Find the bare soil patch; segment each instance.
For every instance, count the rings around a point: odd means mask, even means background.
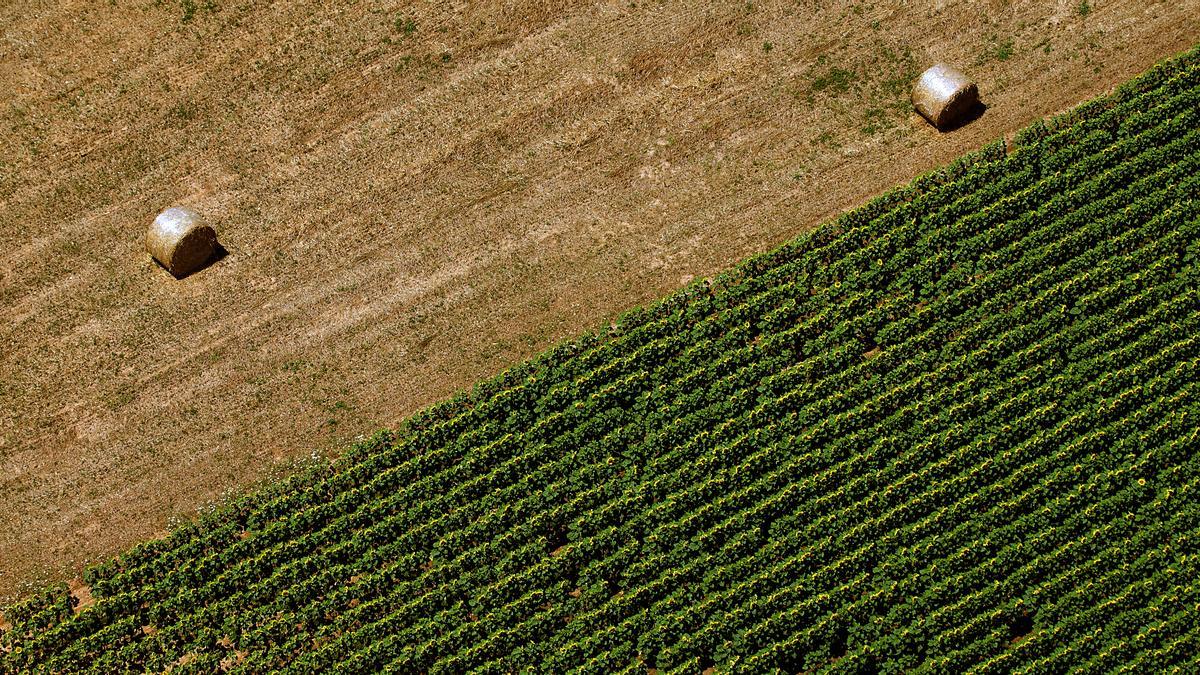
[[[94,605],[95,601],[91,592],[91,587],[76,579],[68,583],[73,613],[77,613],[90,606]]]
[[[0,508],[0,602],[163,531],[169,521],[317,452],[325,453],[576,333],[786,239],[886,189],[1043,116],[1072,106],[1198,42],[1200,2],[1094,1],[1085,15],[1073,1],[699,3],[682,1],[571,3],[217,2],[213,3],[20,2],[0,5]],[[154,215],[173,203],[198,208],[215,227],[229,255],[201,272],[176,282],[145,255],[141,239]],[[978,81],[987,112],[968,126],[939,135],[908,107],[911,78],[936,60],[957,65]]]

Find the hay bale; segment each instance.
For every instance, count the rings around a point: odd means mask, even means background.
[[[185,207],[171,207],[159,214],[151,225],[146,238],[146,247],[150,255],[177,278],[182,278],[202,267],[212,258],[217,249],[217,240],[215,232],[197,213]]]
[[[974,112],[979,105],[978,87],[967,76],[950,66],[943,64],[936,64],[927,70],[919,77],[912,90],[912,102],[917,111],[939,130],[944,130],[961,122]]]

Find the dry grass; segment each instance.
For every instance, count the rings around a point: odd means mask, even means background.
[[[7,3],[0,11],[0,375],[0,599],[32,583],[73,576],[84,563],[161,532],[168,521],[317,449],[331,449],[640,302],[772,245],[876,193],[1044,115],[1072,105],[1195,43],[1200,35],[1198,3],[1104,2],[1083,17],[1065,2],[966,2],[914,16],[910,3],[771,2],[749,4],[674,2],[394,4],[218,2],[212,12],[202,2],[185,24],[175,3]],[[175,202],[193,205],[210,217],[230,255],[214,266],[179,283],[166,279],[142,252],[142,235],[156,212]],[[946,136],[929,129],[906,105],[908,79],[935,60],[963,65],[979,83],[987,114]]]

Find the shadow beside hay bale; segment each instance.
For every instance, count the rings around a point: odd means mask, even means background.
[[[215,265],[229,255],[229,251],[219,242],[217,242],[213,252],[208,259],[200,263],[195,267],[184,273],[177,274],[169,269],[158,260],[152,256],[150,257],[156,265],[173,276],[177,280],[181,280]]]
[[[983,116],[986,111],[988,106],[981,101],[977,100],[973,104],[962,113],[960,117],[942,127],[937,128],[939,132],[944,133],[952,132],[968,125]]]

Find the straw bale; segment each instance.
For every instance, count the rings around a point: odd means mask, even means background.
[[[213,256],[217,248],[217,240],[215,232],[196,212],[185,207],[171,207],[159,214],[150,226],[146,239],[146,247],[150,255],[177,278],[182,278],[204,266]]]
[[[939,130],[944,130],[957,124],[973,112],[979,104],[978,90],[976,84],[960,71],[946,64],[936,64],[924,72],[918,79],[913,88],[912,101],[917,111]]]

